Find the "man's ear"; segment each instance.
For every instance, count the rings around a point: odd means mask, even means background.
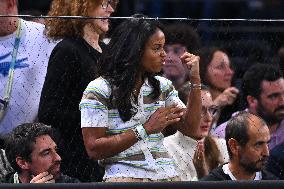
[[[23,170],[27,170],[30,169],[30,163],[26,160],[19,156],[16,157],[16,162],[19,167]]]
[[[234,139],[232,138],[228,140],[228,144],[233,156],[236,157],[239,153],[238,154],[239,150],[239,147],[240,149],[239,143]]]
[[[256,110],[258,105],[258,100],[254,97],[249,95],[245,98],[247,99],[248,107],[251,109]]]

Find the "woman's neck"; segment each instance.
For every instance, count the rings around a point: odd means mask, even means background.
[[[212,96],[213,102],[215,98],[219,96],[219,95],[223,92],[215,88],[210,88],[209,90]]]
[[[90,24],[86,24],[83,29],[84,33],[83,37],[86,42],[95,49],[99,52],[103,53],[102,52],[102,50],[99,44],[99,37],[100,37],[98,33],[95,32],[92,25]]]

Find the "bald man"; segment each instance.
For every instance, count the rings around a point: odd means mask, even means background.
[[[227,145],[229,155],[230,159],[229,163],[224,164],[215,169],[211,171],[209,175],[203,178],[202,180],[207,181],[238,180],[277,180],[278,178],[264,169],[269,156],[268,144],[270,140],[270,134],[269,129],[266,123],[259,117],[250,113],[246,112],[240,112],[238,115],[230,119],[226,128],[226,133],[225,137]]]

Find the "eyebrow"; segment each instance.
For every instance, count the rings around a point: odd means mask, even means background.
[[[256,145],[259,145],[266,144],[270,143],[271,139],[267,140],[269,141],[258,141],[254,144]]]
[[[39,154],[43,154],[44,152],[51,151],[52,150],[51,146],[50,148],[47,148],[40,151]],[[54,149],[57,150],[57,146],[55,146]]]
[[[42,154],[48,151],[51,151],[51,148],[46,148],[48,149],[43,149],[43,150],[38,153],[41,154]]]
[[[273,93],[272,93],[266,96],[268,96],[269,97],[281,95],[281,92],[275,92]]]

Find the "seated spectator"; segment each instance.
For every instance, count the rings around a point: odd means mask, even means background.
[[[247,107],[246,111],[247,111],[260,117],[265,120],[269,128],[271,136],[271,140],[269,144],[269,148],[270,150],[280,143],[284,142],[284,121],[283,123],[284,115],[284,79],[281,70],[277,67],[272,65],[264,64],[256,64],[249,68],[245,74],[244,73],[242,88],[243,93],[242,97]],[[216,130],[212,133],[216,136],[224,138],[225,136],[225,129],[228,123],[226,122],[216,128]]]
[[[208,48],[204,48],[199,51],[200,61],[200,75],[202,83],[208,86],[214,102],[220,109],[219,113],[214,117],[213,124],[213,130],[216,125],[220,125],[217,123],[222,123],[226,121],[230,118],[232,113],[238,110],[238,102],[236,101],[239,91],[237,88],[232,86],[232,80],[234,73],[230,60],[228,56],[225,52],[218,48],[214,47],[210,47]]]
[[[188,73],[185,67],[182,63],[180,58],[183,53],[187,51],[193,53],[197,51],[201,46],[201,42],[200,38],[198,34],[192,27],[187,24],[177,23],[169,25],[165,28],[165,35],[167,40],[166,41],[165,50],[167,54],[166,60],[162,70],[163,70],[163,76],[172,81],[175,88],[177,89],[187,82],[189,79]]]
[[[270,152],[270,154],[269,159],[267,165],[267,170],[269,171],[278,177],[282,180],[284,180],[284,142],[274,147]]]
[[[190,126],[196,129],[189,133],[182,133],[178,131],[173,135],[165,138],[164,143],[169,153],[173,157],[177,164],[179,172],[183,181],[197,180],[208,174],[211,170],[224,163],[228,161],[229,157],[228,156],[225,140],[220,138],[216,138],[209,135],[210,130],[212,121],[214,115],[218,109],[213,103],[211,94],[205,86],[203,86],[201,92],[202,111],[201,116],[200,125],[192,125]],[[188,86],[190,85],[185,85],[179,93],[183,93],[187,97],[190,90]]]
[[[38,123],[27,123],[18,126],[10,133],[6,140],[6,149],[7,158],[13,168],[15,172],[6,175],[5,179],[1,182],[8,183],[74,183],[79,182],[78,180],[67,176],[62,174],[60,170],[61,158],[57,152],[57,146],[51,137],[52,135],[52,129],[48,126]]]
[[[269,156],[268,142],[270,141],[270,135],[268,127],[266,123],[259,117],[253,114],[246,112],[240,112],[236,117],[231,118],[226,129],[226,142],[230,159],[229,163],[224,164],[211,171],[208,175],[201,179],[204,181],[211,181],[234,180],[277,180],[278,178],[269,172],[264,169]]]

